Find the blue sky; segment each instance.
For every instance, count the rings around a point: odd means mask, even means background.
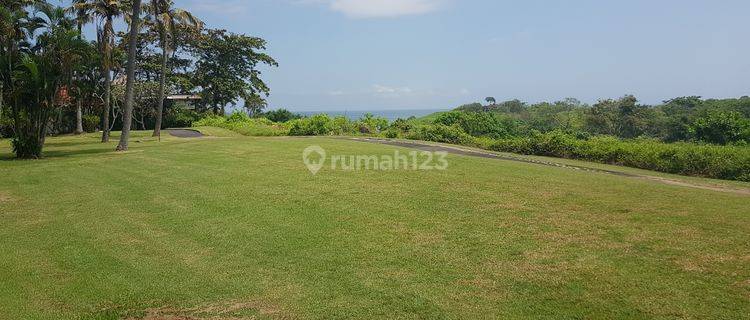
[[[750,1],[637,0],[619,1],[583,0],[539,0],[517,1],[491,0],[176,0],[176,5],[196,13],[211,27],[262,37],[269,41],[269,53],[277,59],[281,66],[266,71],[264,77],[272,89],[270,106],[302,110],[447,108],[493,96],[501,100],[516,98],[533,102],[574,97],[586,102],[594,102],[598,99],[634,94],[644,103],[655,103],[676,96],[735,97],[750,94],[750,28],[747,23]]]

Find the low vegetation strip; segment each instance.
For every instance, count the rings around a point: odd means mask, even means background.
[[[329,136],[334,135],[393,138],[438,142],[475,147],[495,151],[583,160],[683,175],[750,182],[750,147],[743,143],[727,145],[708,144],[704,142],[679,142],[669,143],[651,138],[624,139],[612,136],[569,133],[559,129],[543,133],[533,130],[520,134],[518,126],[514,121],[491,113],[469,113],[465,111],[454,111],[423,119],[400,119],[392,122],[369,115],[355,121],[344,117],[331,117],[322,114],[307,118],[284,119],[287,122],[274,122],[265,118],[252,118],[242,113],[235,113],[229,117],[211,116],[196,122],[194,126],[212,126],[224,128],[249,136]]]

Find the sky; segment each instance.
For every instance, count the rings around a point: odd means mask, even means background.
[[[750,0],[610,0],[534,0],[516,1],[494,0],[175,0],[176,6],[193,12],[211,27],[264,38],[268,41],[268,52],[280,63],[278,68],[264,68],[263,78],[271,86],[270,107],[298,110],[446,109],[492,96],[500,100],[518,99],[529,102],[553,101],[571,97],[591,103],[601,98],[615,98],[632,93],[643,103],[654,104],[673,97],[691,95],[722,98],[750,95],[750,27],[747,23]]]

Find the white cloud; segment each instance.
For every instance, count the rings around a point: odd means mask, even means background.
[[[410,94],[414,92],[411,88],[407,87],[393,87],[376,84],[372,86],[375,94],[387,96],[400,96],[406,94]]]
[[[433,12],[440,9],[446,0],[301,0],[297,2],[308,3],[325,3],[333,10],[342,13],[351,18],[382,18],[403,16],[410,15],[419,15]]]

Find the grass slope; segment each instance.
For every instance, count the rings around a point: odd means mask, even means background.
[[[0,318],[46,319],[51,318],[114,319],[131,317],[174,318],[589,318],[636,319],[710,318],[741,319],[750,313],[750,202],[747,196],[665,185],[650,181],[490,159],[451,156],[449,171],[350,172],[325,170],[313,177],[301,163],[302,150],[313,143],[325,147],[330,154],[391,154],[395,147],[323,138],[261,138],[233,137],[186,140],[166,138],[160,144],[140,132],[127,154],[113,154],[114,144],[101,145],[95,136],[50,138],[45,159],[37,161],[13,161],[7,141],[0,143],[0,249]]]

